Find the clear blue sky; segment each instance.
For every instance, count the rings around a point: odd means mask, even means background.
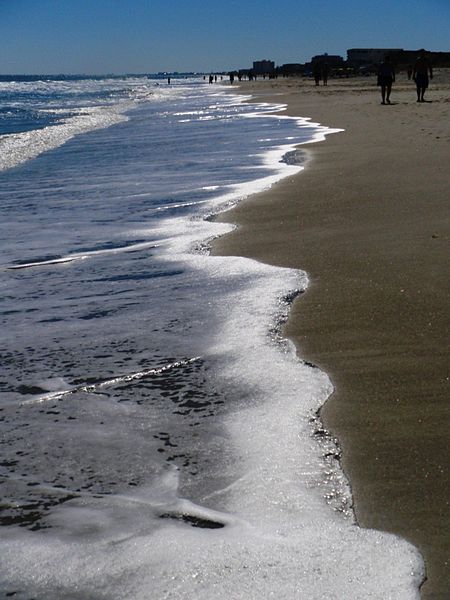
[[[430,50],[450,51],[450,0],[169,0],[0,0],[0,73],[110,73],[172,71],[210,71],[249,67],[253,60],[272,59],[277,64],[308,61],[312,55],[324,53],[345,55],[347,49],[354,47],[396,47],[408,49],[426,48]]]

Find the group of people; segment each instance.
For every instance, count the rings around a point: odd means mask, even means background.
[[[426,56],[425,50],[421,50],[412,70],[412,77],[416,84],[417,98],[417,102],[424,102],[424,95],[429,84],[429,80],[433,78],[433,73],[431,64]],[[380,65],[378,72],[378,78],[377,83],[381,89],[382,105],[390,104],[390,96],[393,82],[395,81],[395,72],[394,67],[389,56],[386,56],[384,60]]]
[[[312,72],[315,81],[315,85],[318,86],[322,78],[323,81],[323,85],[327,86],[328,79],[329,73],[329,67],[327,63],[319,63],[317,62],[313,64]]]

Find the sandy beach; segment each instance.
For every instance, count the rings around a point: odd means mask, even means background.
[[[400,72],[393,87],[390,105],[383,106],[374,78],[330,80],[327,87],[300,78],[244,82],[236,90],[253,95],[253,100],[288,104],[287,115],[308,117],[322,125],[345,130],[328,136],[326,141],[301,147],[306,169],[221,215],[220,220],[238,224],[238,230],[214,242],[214,254],[248,256],[267,263],[306,270],[311,286],[294,304],[285,332],[296,344],[299,355],[327,372],[336,390],[321,412],[325,425],[338,439],[343,451],[342,465],[352,485],[357,521],[363,527],[385,530],[404,537],[420,549],[426,564],[427,578],[421,590],[425,600],[450,598],[448,573],[449,525],[448,466],[448,324],[449,181],[450,71],[436,71],[424,103],[416,103],[415,84]]]

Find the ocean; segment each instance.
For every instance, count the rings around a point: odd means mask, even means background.
[[[303,168],[304,152],[299,146],[321,140],[333,131],[306,119],[283,117],[283,106],[256,103],[221,82],[210,85],[200,78],[127,77],[60,77],[0,77],[1,348],[0,399],[1,454],[0,589],[5,596],[20,599],[265,599],[417,599],[424,566],[415,548],[394,535],[358,528],[353,514],[351,489],[341,469],[339,443],[324,429],[317,412],[334,389],[327,375],[301,357],[282,333],[291,303],[309,287],[305,272],[268,266],[242,257],[210,256],[210,241],[232,229],[213,216]]]

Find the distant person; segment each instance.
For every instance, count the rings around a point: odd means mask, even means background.
[[[230,84],[232,85],[234,82],[234,73],[232,72],[230,72],[229,75]]]
[[[319,86],[320,81],[321,77],[321,67],[319,63],[315,63],[313,66],[313,76],[315,81],[315,85],[318,86]]]
[[[426,51],[422,49],[414,65],[412,76],[416,84],[417,96],[417,102],[424,102],[424,96],[425,92],[428,87],[429,83],[429,79],[433,79],[433,74],[432,67],[426,55]]]
[[[326,86],[327,86],[328,79],[329,73],[329,68],[328,63],[324,63],[322,67],[322,75],[323,85]]]
[[[392,84],[395,80],[395,72],[389,56],[386,56],[384,60],[380,65],[378,70],[378,74],[377,85],[381,87],[381,92],[382,100],[381,105],[390,104],[390,97],[392,86]]]
[[[167,81],[170,86],[171,83],[171,79],[172,78],[168,77]]]
[[[213,75],[211,73],[209,76],[209,84],[212,84],[214,79]]]

